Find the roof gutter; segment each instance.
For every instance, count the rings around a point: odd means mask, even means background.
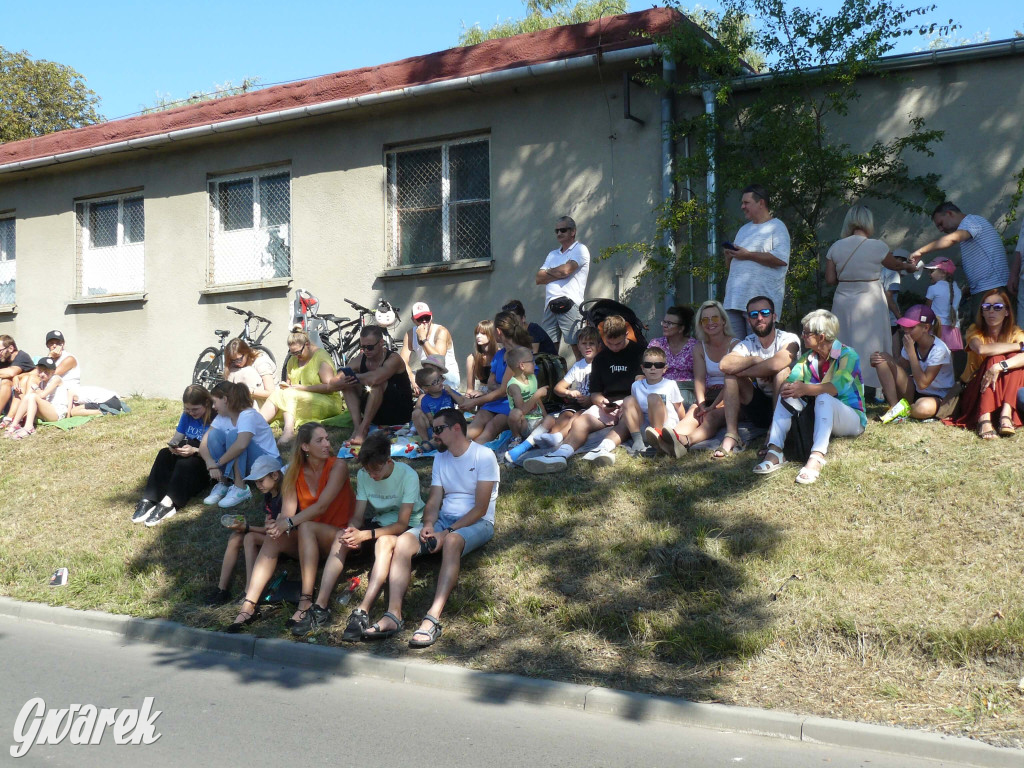
[[[388,103],[452,92],[495,86],[507,83],[571,72],[598,66],[603,63],[619,63],[662,54],[658,45],[650,44],[641,46],[495,71],[341,99],[266,113],[111,143],[89,148],[0,165],[0,174],[30,170],[123,152],[145,149],[288,121],[309,118]]]

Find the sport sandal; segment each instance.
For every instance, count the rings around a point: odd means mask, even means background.
[[[430,647],[442,636],[443,628],[438,619],[430,614],[426,614],[423,621],[429,621],[432,625],[428,630],[418,629],[414,633],[408,644],[410,648],[418,649]],[[424,636],[427,640],[417,640],[416,636]]]
[[[760,475],[764,475],[772,473],[780,469],[785,462],[785,459],[781,451],[769,448],[766,453],[765,459],[753,467],[753,473]],[[772,461],[773,456],[777,461]]]

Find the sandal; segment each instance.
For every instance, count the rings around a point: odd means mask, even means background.
[[[387,618],[396,624],[396,627],[392,629],[383,629],[380,625],[380,620],[368,629],[363,631],[362,636],[363,640],[371,641],[387,639],[404,630],[404,622],[394,614],[389,611],[383,614],[382,619]]]
[[[424,615],[424,621],[429,621],[433,625],[427,630],[418,629],[413,635],[408,644],[410,648],[414,648],[419,649],[428,647],[432,645],[441,637],[443,630],[442,626],[436,618],[429,614]],[[417,635],[425,636],[428,639],[424,641],[415,639]]]
[[[658,443],[660,449],[668,455],[680,460],[689,450],[691,443],[688,435],[680,436],[671,428],[664,428],[661,433]]]
[[[308,601],[311,604],[305,609],[299,609],[298,607],[296,612],[301,614],[298,619],[292,618],[288,619],[285,623],[285,628],[291,629],[292,628],[305,619],[307,614],[312,607],[313,601],[313,594],[300,594],[298,604],[304,601]]]
[[[31,427],[23,427],[10,434],[11,439],[19,440],[24,439],[34,434],[36,430]]]
[[[246,598],[242,602],[243,609],[237,615],[246,617],[241,621],[236,620],[225,628],[225,633],[239,633],[243,627],[252,623],[263,617],[256,603]],[[252,611],[246,611],[243,606],[247,603],[253,606]]]
[[[828,463],[824,457],[812,456],[808,460],[808,465],[812,459],[818,463],[817,469],[806,465],[801,469],[796,478],[796,483],[801,484],[812,484],[816,482],[820,474],[821,469]]]
[[[766,453],[765,459],[756,465],[753,469],[754,474],[764,475],[772,473],[778,470],[785,463],[785,459],[781,451],[769,448]],[[777,461],[772,461],[773,456]]]
[[[998,435],[992,425],[991,421],[979,421],[977,425],[977,433],[979,437],[984,440],[990,440],[997,439]]]
[[[712,458],[717,459],[721,459],[730,454],[736,454],[741,452],[745,446],[741,438],[738,434],[730,432],[726,432],[721,445],[712,454]],[[733,444],[729,449],[724,448],[725,441],[729,439],[733,439]]]
[[[437,447],[431,440],[427,440],[420,443],[418,447],[421,455],[436,451]]]
[[[1001,416],[999,420],[998,434],[1002,437],[1010,437],[1014,435],[1016,430],[1013,424],[1012,416]]]

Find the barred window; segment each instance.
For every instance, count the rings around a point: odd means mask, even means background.
[[[7,218],[0,218],[0,305],[14,304],[16,295],[15,250],[15,220],[12,216]]]
[[[290,247],[290,172],[275,168],[263,171],[212,178],[209,183],[210,211],[210,283],[214,285],[253,282],[291,276]]]
[[[77,294],[84,297],[111,294],[136,293],[144,291],[144,259],[145,217],[143,197],[136,192],[105,198],[80,201],[75,204],[78,231],[77,244],[78,265]]]
[[[433,145],[392,150],[386,153],[387,172],[388,262],[392,267],[473,259],[489,259],[491,254],[490,239],[490,198],[489,139],[470,138]]]

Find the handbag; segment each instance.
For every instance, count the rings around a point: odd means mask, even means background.
[[[574,302],[567,297],[560,297],[550,301],[548,304],[548,309],[554,314],[563,314],[569,311],[574,306]]]
[[[814,414],[815,397],[803,397],[801,398],[780,398],[783,407],[793,415],[791,427],[783,447],[784,453],[790,460],[806,463],[809,459],[813,446]]]
[[[959,351],[964,349],[963,339],[959,328],[954,326],[952,327],[943,327],[941,333],[941,339],[951,351]]]

